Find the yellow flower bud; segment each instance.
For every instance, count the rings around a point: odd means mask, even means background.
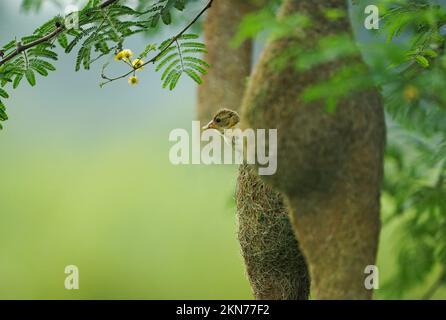
[[[137,85],[139,83],[139,79],[135,76],[133,76],[128,79],[128,83],[131,85]]]
[[[123,54],[123,58],[128,60],[133,56],[133,52],[130,49],[126,49],[122,51]]]
[[[138,58],[139,59],[135,59],[132,63],[133,68],[134,66],[134,69],[139,70],[143,70],[144,68],[144,61]]]
[[[133,56],[133,52],[129,49],[127,49],[120,51],[117,55],[116,53],[115,59],[116,61],[127,60],[127,61]]]
[[[115,55],[115,60],[117,61],[121,61],[123,59],[123,55],[122,51],[118,53]]]

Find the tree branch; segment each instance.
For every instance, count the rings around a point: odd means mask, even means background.
[[[59,25],[55,30],[41,38],[29,43],[30,44],[23,45],[19,42],[18,41],[16,50],[11,53],[5,57],[0,61],[0,66],[1,66],[23,52],[40,44],[49,41],[53,39],[63,32],[66,28],[63,24]],[[105,8],[115,3],[120,0],[108,0],[104,2],[98,7],[101,9]]]
[[[168,45],[156,55],[152,58],[137,68],[133,68],[132,70],[125,74],[112,78],[107,77],[104,73],[101,75],[103,79],[108,80],[100,85],[103,86],[113,81],[125,78],[133,73],[137,70],[142,68],[147,65],[151,63],[155,63],[160,56],[168,49],[170,48],[172,44],[176,42],[187,30],[191,28],[206,11],[211,7],[214,0],[209,0],[208,4],[196,15],[194,19],[169,41]]]

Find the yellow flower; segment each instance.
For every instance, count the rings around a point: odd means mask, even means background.
[[[130,49],[126,49],[122,51],[123,54],[123,58],[128,60],[133,56],[133,52]]]
[[[115,60],[117,61],[121,61],[123,58],[123,53],[122,51],[120,52],[115,55]]]
[[[419,92],[417,88],[415,86],[411,85],[407,85],[404,89],[403,93],[404,99],[408,102],[410,102],[418,98],[419,94]]]
[[[135,76],[133,76],[128,79],[128,83],[131,85],[137,85],[139,81],[137,77]]]
[[[128,60],[133,56],[133,52],[129,49],[125,49],[116,54],[115,59],[117,61],[124,60]]]
[[[139,59],[135,59],[132,63],[133,68],[134,66],[134,69],[139,70],[143,70],[144,68],[144,61],[138,58]]]

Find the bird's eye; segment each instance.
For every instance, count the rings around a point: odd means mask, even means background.
[[[222,122],[221,121],[221,118],[217,118],[214,120],[218,123]]]

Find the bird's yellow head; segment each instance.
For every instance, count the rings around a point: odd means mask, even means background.
[[[205,126],[204,125],[203,130],[211,129],[215,129],[221,132],[222,132],[226,129],[230,129],[234,127],[240,122],[240,118],[237,112],[226,108],[218,111],[211,121]]]

